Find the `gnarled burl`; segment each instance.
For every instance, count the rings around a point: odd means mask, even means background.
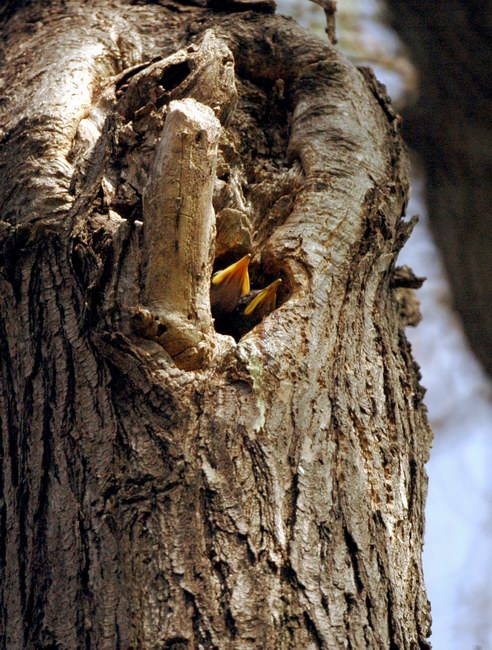
[[[113,1],[9,2],[1,7],[3,96],[0,106],[0,459],[0,634],[4,648],[330,648],[426,648],[430,621],[422,574],[423,514],[430,435],[416,367],[403,331],[411,287],[402,283],[394,261],[411,228],[404,216],[408,186],[398,120],[371,72],[356,69],[335,50],[288,19],[271,14],[272,2],[156,3]],[[215,332],[208,303],[214,248],[220,269],[250,252],[252,286],[263,287],[282,277],[278,307],[238,341]]]

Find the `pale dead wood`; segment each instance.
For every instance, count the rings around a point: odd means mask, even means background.
[[[189,369],[199,366],[199,360],[205,356],[206,338],[211,333],[212,323],[209,298],[215,224],[212,202],[220,124],[211,109],[193,99],[170,102],[160,143],[157,147],[155,160],[143,197],[144,227],[144,248],[143,301],[157,317],[163,332],[157,332],[158,340],[180,367],[184,365]]]

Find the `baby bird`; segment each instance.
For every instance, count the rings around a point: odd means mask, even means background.
[[[237,340],[249,331],[276,308],[277,289],[283,281],[279,278],[261,290],[256,290],[241,298],[238,305],[231,317],[231,333]]]
[[[212,311],[214,317],[221,317],[227,314],[231,314],[236,308],[242,296],[250,293],[250,285],[248,269],[249,264],[252,254],[248,254],[233,264],[224,269],[217,272],[213,275],[210,294]]]

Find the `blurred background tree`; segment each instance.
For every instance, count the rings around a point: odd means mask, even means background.
[[[442,253],[457,309],[472,347],[488,372],[492,373],[492,232],[491,224],[492,180],[492,2],[488,0],[455,0],[428,3],[417,0],[388,0],[391,21],[406,45],[420,76],[418,100],[404,109],[404,134],[407,141],[421,156],[427,180],[426,193],[432,230]]]

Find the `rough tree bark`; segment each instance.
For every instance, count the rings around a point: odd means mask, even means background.
[[[418,283],[409,270],[395,267],[395,259],[412,226],[403,219],[407,193],[406,160],[398,132],[400,123],[370,71],[354,69],[334,48],[273,13],[272,3],[255,0],[206,6],[170,1],[155,3],[92,0],[83,4],[69,1],[6,3],[0,14],[3,31],[3,95],[0,111],[1,146],[0,407],[2,473],[0,487],[0,628],[3,648],[426,648],[430,621],[421,568],[425,471],[430,439],[418,373],[402,328],[417,319],[412,290]],[[214,330],[207,290],[213,263],[219,267],[251,251],[252,287],[283,277],[279,308],[237,342]]]
[[[407,45],[421,75],[419,100],[405,112],[405,136],[422,158],[425,166],[430,220],[437,242],[442,252],[456,303],[472,348],[492,376],[492,235],[490,207],[492,203],[492,120],[490,106],[492,91],[492,0],[454,0],[444,3],[423,3],[416,0],[388,0],[393,11],[392,21]]]

